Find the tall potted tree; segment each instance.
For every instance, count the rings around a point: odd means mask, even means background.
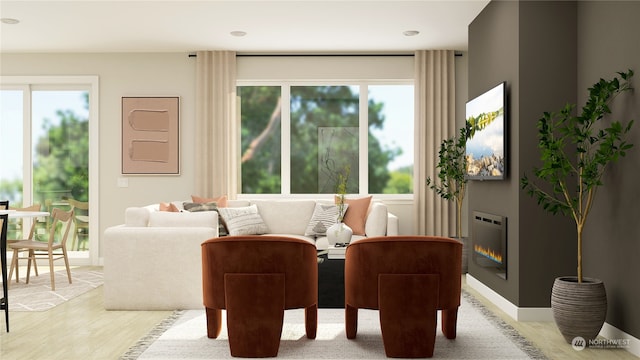
[[[586,104],[579,115],[574,115],[575,104],[568,104],[558,113],[545,112],[538,122],[538,130],[539,146],[542,166],[534,169],[534,174],[539,183],[532,180],[525,174],[521,179],[521,187],[541,205],[543,209],[553,214],[562,214],[571,217],[575,222],[577,233],[577,276],[560,277],[555,280],[552,291],[551,304],[556,324],[569,344],[578,336],[586,340],[596,338],[606,318],[606,293],[603,282],[598,279],[583,277],[582,258],[582,238],[587,219],[596,199],[597,189],[603,185],[602,178],[608,164],[624,156],[633,145],[624,140],[633,124],[633,119],[624,124],[619,121],[614,121],[604,124],[605,115],[612,113],[608,105],[616,96],[631,89],[630,81],[634,71],[628,70],[609,80],[601,79],[590,88]]]
[[[463,273],[467,272],[468,245],[467,240],[462,237],[462,211],[463,201],[465,196],[467,179],[465,175],[467,167],[467,160],[465,152],[465,146],[468,134],[468,127],[460,128],[459,136],[443,140],[440,146],[439,155],[439,160],[436,166],[439,170],[438,175],[439,185],[429,177],[426,180],[427,186],[436,191],[437,194],[448,201],[455,201],[457,206],[457,216],[456,220],[457,236],[463,244],[463,254],[462,269]]]

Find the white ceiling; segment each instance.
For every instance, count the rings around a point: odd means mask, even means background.
[[[314,1],[308,0],[286,1],[246,0],[226,1],[128,1],[120,0],[98,1],[84,0],[68,1],[0,0],[0,18],[12,18],[21,21],[16,25],[0,24],[0,52],[191,52],[199,50],[234,50],[241,53],[392,53],[412,52],[417,49],[442,49],[467,50],[468,26],[490,0],[408,1]],[[405,30],[419,30],[419,35],[411,37],[402,35]],[[233,37],[230,32],[239,30],[248,33],[243,37]]]

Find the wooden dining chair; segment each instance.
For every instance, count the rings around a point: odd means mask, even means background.
[[[6,249],[7,251],[6,238],[7,230],[8,214],[0,214],[0,264],[2,267],[3,295],[0,301],[0,309],[5,310],[6,331],[9,332],[9,314],[8,293],[7,268]]]
[[[68,201],[71,208],[75,212],[74,221],[75,227],[72,240],[71,250],[80,250],[82,244],[82,250],[86,250],[86,243],[88,242],[89,230],[89,203],[69,198]]]
[[[14,243],[21,240],[35,240],[35,231],[37,220],[33,218],[28,236],[21,239],[15,239],[7,238],[7,245]],[[41,204],[33,204],[33,205],[21,208],[14,208],[12,209],[19,212],[21,211],[36,212],[41,210]],[[19,223],[24,235],[24,219],[22,218],[17,220]],[[38,274],[37,265],[35,261],[32,264],[36,277]],[[8,280],[11,281],[11,275]]]
[[[9,206],[9,201],[0,201],[0,210],[8,210]]]
[[[68,278],[70,285],[72,282],[66,246],[66,244],[70,229],[73,222],[74,210],[66,211],[59,208],[54,208],[51,215],[51,226],[49,232],[49,238],[47,242],[43,242],[34,240],[22,240],[9,244],[9,248],[13,250],[13,256],[9,276],[11,277],[13,271],[16,270],[16,277],[18,279],[19,259],[28,259],[26,283],[29,284],[31,262],[40,259],[48,259],[50,270],[51,285],[52,291],[55,291],[55,286],[54,261],[60,259],[64,259],[66,269]],[[56,240],[56,235],[58,224],[61,224],[61,236],[59,240]],[[20,252],[27,252],[27,257],[20,257]]]

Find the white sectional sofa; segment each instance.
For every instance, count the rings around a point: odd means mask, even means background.
[[[183,201],[172,202],[182,212],[171,212],[159,211],[159,204],[127,208],[125,212],[125,223],[105,230],[103,239],[104,261],[104,305],[107,310],[153,310],[202,309],[201,242],[218,236],[218,213],[214,211],[193,212],[183,211]],[[305,235],[317,203],[330,203],[323,200],[228,200],[228,208],[239,208],[255,205],[268,230],[267,235],[281,235],[299,238],[315,243],[319,250],[328,248],[326,237]],[[388,212],[385,204],[373,200],[367,209],[363,235],[353,235],[352,241],[362,238],[398,234],[398,220],[396,216]]]

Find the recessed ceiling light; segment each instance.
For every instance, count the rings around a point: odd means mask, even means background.
[[[247,33],[244,31],[232,31],[229,33],[233,36],[238,37],[242,37],[246,35]]]
[[[408,36],[415,36],[419,34],[420,32],[416,30],[408,30],[403,32],[403,35]]]
[[[8,25],[18,24],[20,21],[18,19],[10,18],[0,18],[0,22],[4,24],[10,24]]]

